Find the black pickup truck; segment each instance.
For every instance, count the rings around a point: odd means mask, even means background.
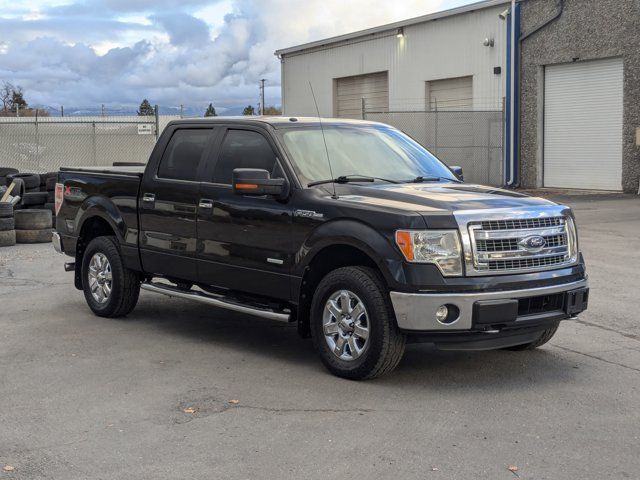
[[[140,289],[196,301],[277,321],[295,322],[302,337],[311,337],[324,364],[333,374],[354,379],[372,378],[390,371],[400,362],[407,341],[433,342],[440,349],[465,350],[499,349],[524,350],[541,346],[553,336],[561,320],[574,317],[588,306],[588,284],[572,211],[568,207],[510,191],[463,183],[461,168],[449,168],[413,140],[392,127],[378,123],[314,118],[248,117],[173,121],[167,126],[145,167],[112,167],[61,168],[56,189],[56,250],[76,258],[65,267],[75,271],[75,287],[82,290],[90,309],[99,316],[117,317],[129,314],[136,305]]]

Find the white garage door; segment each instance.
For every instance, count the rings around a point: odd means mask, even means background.
[[[364,98],[366,111],[375,112],[383,112],[388,111],[389,100],[388,85],[388,77],[387,72],[380,72],[376,73],[340,78],[336,79],[336,104],[335,112],[337,117],[342,118],[362,118],[362,103]]]
[[[623,64],[621,59],[609,59],[579,63],[547,66],[545,72],[544,143],[544,186],[551,187],[608,190],[621,190],[622,160],[623,94]]]

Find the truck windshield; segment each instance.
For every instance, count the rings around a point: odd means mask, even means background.
[[[304,185],[327,179],[353,175],[383,178],[399,182],[410,182],[419,177],[448,181],[458,181],[446,166],[422,146],[403,133],[390,127],[373,125],[369,126],[356,125],[324,126],[324,139],[320,127],[299,127],[282,130],[281,136],[297,174]],[[325,139],[331,163],[332,173],[329,168],[325,146]]]

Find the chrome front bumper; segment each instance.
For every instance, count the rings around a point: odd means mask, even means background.
[[[52,243],[54,248],[56,252],[60,253],[64,253],[62,246],[61,238],[59,234],[57,232],[53,232],[52,237]]]
[[[414,293],[391,292],[390,294],[398,325],[402,330],[425,331],[464,331],[473,329],[473,312],[475,303],[481,301],[517,300],[523,298],[550,295],[588,287],[587,278],[579,281],[551,286],[518,290],[482,292],[472,293]],[[436,318],[436,310],[442,305],[453,305],[459,309],[459,317],[450,323],[440,323]]]

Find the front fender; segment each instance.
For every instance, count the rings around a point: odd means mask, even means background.
[[[403,260],[400,253],[393,244],[393,232],[382,232],[362,222],[349,219],[340,219],[321,224],[313,230],[301,247],[296,253],[294,274],[301,277],[315,256],[326,247],[337,245],[347,245],[359,249],[373,260],[380,270],[388,285],[393,285],[404,282]]]

